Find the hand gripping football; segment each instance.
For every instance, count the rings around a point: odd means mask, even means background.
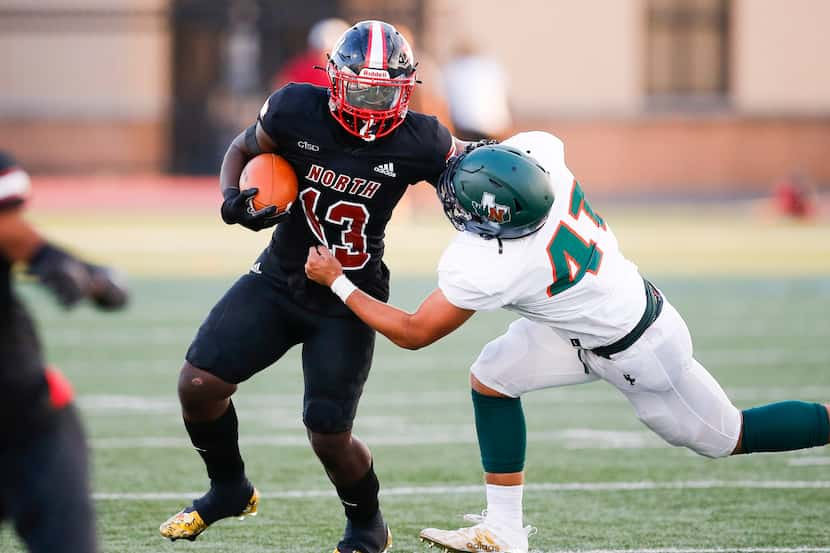
[[[239,185],[241,190],[246,190],[250,188],[258,188],[258,193],[251,199],[254,209],[259,210],[270,205],[276,206],[279,213],[287,211],[296,199],[298,192],[298,181],[292,166],[281,156],[271,153],[266,153],[254,157],[246,164],[240,177]]]

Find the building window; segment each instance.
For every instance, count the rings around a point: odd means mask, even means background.
[[[730,0],[647,0],[646,50],[646,93],[651,107],[662,108],[724,107],[728,99],[729,89],[729,62]]]

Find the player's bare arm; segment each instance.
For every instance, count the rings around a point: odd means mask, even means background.
[[[17,262],[28,261],[45,241],[36,230],[22,217],[20,208],[0,211],[0,253],[7,258]]]
[[[346,304],[359,318],[400,347],[413,350],[427,346],[447,335],[465,323],[476,311],[460,309],[449,302],[440,290],[433,291],[419,307],[415,313],[409,313],[379,301],[351,285],[344,275],[340,263],[326,247],[311,247],[305,269],[307,276],[319,284],[331,287],[338,292],[336,281],[343,276],[342,282],[352,289],[351,293],[339,294]]]
[[[258,122],[239,134],[231,143],[224,156],[220,172],[220,187],[224,200],[221,210],[221,214],[224,221],[229,224],[239,224],[251,230],[257,231],[273,226],[280,221],[276,206],[268,206],[258,210],[253,209],[249,201],[259,191],[255,187],[240,192],[239,180],[246,163],[256,155],[276,151],[277,145],[262,128],[261,124]]]
[[[264,153],[272,153],[277,151],[277,145],[262,128],[259,122],[237,135],[226,151],[220,171],[220,187],[224,196],[227,189],[239,189],[239,178],[246,163],[255,156]]]
[[[128,298],[127,290],[109,269],[82,261],[45,240],[22,216],[22,208],[0,210],[0,255],[15,262],[28,263],[28,273],[36,278],[54,294],[60,303],[66,307],[71,307],[87,296],[98,307],[104,309],[119,309],[126,305]]]

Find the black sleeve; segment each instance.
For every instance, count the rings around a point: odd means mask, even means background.
[[[286,114],[284,113],[286,101],[285,102],[286,91],[290,85],[286,85],[273,93],[266,101],[263,105],[259,113],[257,120],[265,131],[274,142],[279,143],[281,124],[284,125]]]
[[[445,126],[435,119],[434,139],[429,142],[433,145],[424,178],[434,186],[437,185],[438,180],[446,165],[447,160],[455,154],[455,142],[453,136]]]

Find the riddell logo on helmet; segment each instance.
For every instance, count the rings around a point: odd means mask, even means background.
[[[480,203],[473,201],[472,205],[476,213],[496,223],[505,223],[511,221],[511,212],[508,206],[495,203],[495,195],[488,192],[484,192]]]
[[[363,68],[360,72],[359,77],[371,78],[382,79],[389,79],[390,77],[388,71],[369,68]]]

